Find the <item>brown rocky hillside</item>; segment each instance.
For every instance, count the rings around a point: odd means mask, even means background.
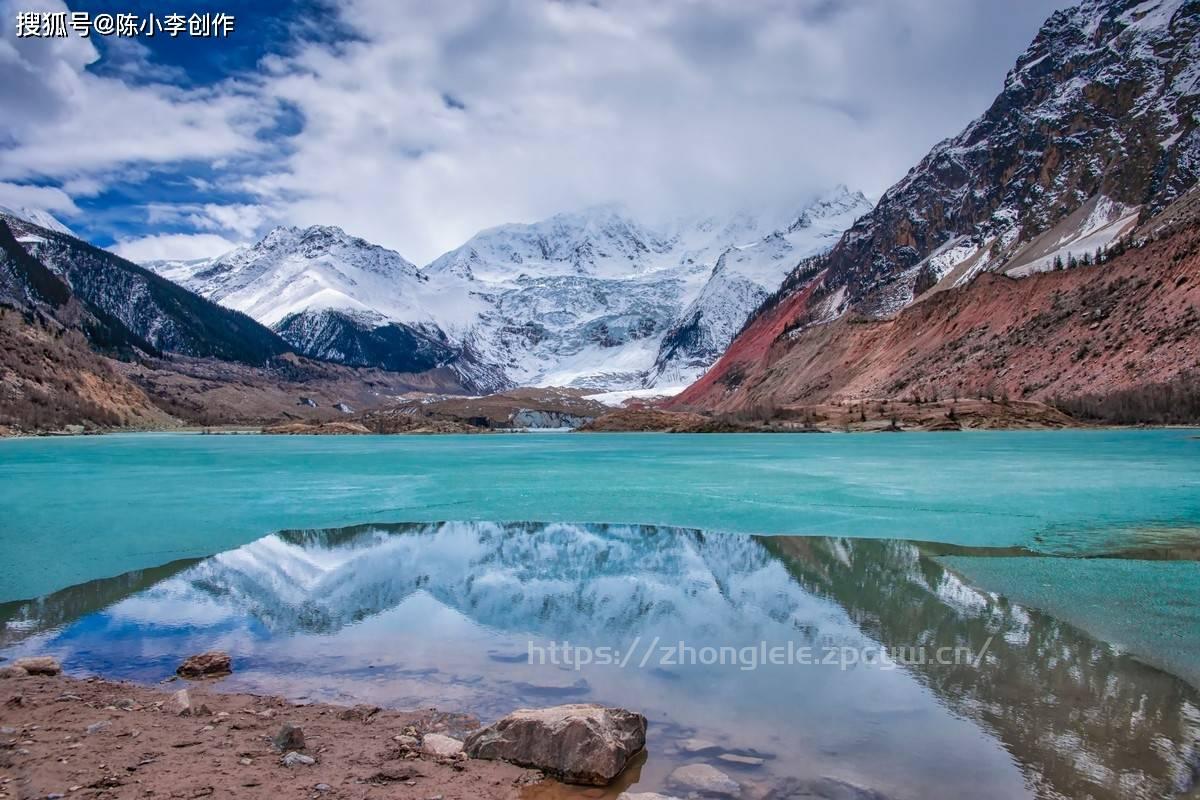
[[[756,320],[707,375],[671,402],[673,408],[697,407],[726,412],[776,408],[790,404],[870,397],[928,399],[985,395],[1018,399],[1051,400],[1105,394],[1169,383],[1200,365],[1200,204],[1192,195],[1137,231],[1146,242],[1101,264],[1016,278],[987,272],[966,286],[935,293],[887,320],[850,313],[830,323],[787,328],[803,317],[803,310],[784,302]]]

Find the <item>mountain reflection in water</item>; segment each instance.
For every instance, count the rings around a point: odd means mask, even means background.
[[[667,788],[667,775],[678,764],[712,759],[682,753],[679,743],[691,736],[767,759],[760,767],[712,761],[742,784],[744,797],[786,797],[825,777],[891,797],[1160,797],[1188,791],[1195,783],[1200,737],[1200,699],[1188,682],[1142,662],[1056,618],[968,584],[944,565],[989,553],[877,540],[723,535],[685,529],[637,526],[473,522],[364,526],[328,531],[288,531],[219,555],[74,587],[37,600],[0,606],[5,654],[58,653],[69,670],[150,681],[169,675],[183,654],[220,647],[234,654],[236,671],[222,688],[280,693],[297,698],[466,710],[488,719],[520,706],[589,700],[641,710],[651,719],[649,753],[636,788],[646,791]],[[662,657],[662,647],[752,648],[774,646],[925,651],[948,646],[982,656],[946,664],[863,665],[684,663]],[[530,663],[530,655],[561,641],[631,655],[626,665]]]

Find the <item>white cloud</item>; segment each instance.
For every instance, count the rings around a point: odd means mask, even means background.
[[[252,238],[270,219],[269,210],[259,205],[247,204],[229,204],[151,203],[146,206],[146,221],[151,226],[189,226],[198,230],[234,234],[243,239]]]
[[[60,188],[20,184],[0,181],[0,205],[12,208],[29,208],[70,215],[78,214],[79,210],[70,195]]]
[[[1055,2],[946,3],[941,0],[868,0],[834,5],[826,2],[558,3],[467,1],[449,4],[358,0],[344,5],[344,17],[365,39],[334,54],[315,46],[300,52],[268,84],[272,93],[299,108],[307,123],[285,168],[257,181],[263,200],[295,223],[335,222],[423,263],[485,226],[545,216],[559,210],[615,199],[649,215],[760,205],[789,205],[840,181],[878,196],[939,139],[953,134],[989,104],[1009,67]]]
[[[118,241],[111,249],[120,256],[136,263],[158,260],[192,260],[218,256],[237,248],[236,243],[216,234],[157,234],[139,238]]]
[[[953,134],[984,109],[1003,84],[1003,76],[1051,10],[1067,0],[962,0],[761,0],[554,2],[494,0],[348,0],[339,6],[341,22],[360,36],[335,48],[313,44],[262,60],[259,71],[195,92],[164,84],[134,86],[84,70],[96,53],[86,41],[32,45],[0,38],[0,103],[9,100],[0,130],[15,146],[0,150],[0,177],[104,182],[130,166],[204,159],[218,174],[192,180],[199,191],[239,189],[258,198],[254,204],[202,203],[173,209],[171,223],[246,239],[268,224],[337,224],[424,263],[481,228],[601,202],[619,201],[648,216],[794,204],[840,181],[878,196],[939,140]],[[296,109],[304,127],[283,150],[254,136],[282,107]],[[144,52],[126,53],[127,69],[144,76]]]
[[[120,78],[131,76],[126,70],[113,77],[101,77],[86,70],[100,56],[90,41],[81,37],[16,39],[10,23],[18,10],[67,11],[62,0],[0,0],[0,17],[6,21],[0,44],[0,106],[6,109],[0,120],[0,139],[12,143],[0,149],[0,178],[25,179],[91,180],[106,173],[109,180],[121,176],[115,171],[133,164],[171,164],[190,159],[210,159],[251,152],[264,146],[254,136],[256,130],[271,119],[272,108],[266,98],[255,97],[231,83],[216,90],[186,90],[164,83],[134,85]],[[137,45],[117,48],[119,53],[143,53]]]

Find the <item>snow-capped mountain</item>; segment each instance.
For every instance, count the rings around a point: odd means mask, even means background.
[[[0,214],[15,218],[54,232],[72,236],[76,235],[72,230],[49,212],[43,209],[24,206],[20,207],[9,207],[0,205]]]
[[[469,335],[473,348],[518,384],[580,386],[614,390],[677,387],[692,381],[717,358],[747,317],[803,258],[828,250],[843,231],[872,206],[862,194],[840,187],[802,210],[791,214],[741,213],[722,221],[716,218],[682,219],[658,226],[639,224],[618,207],[604,206],[574,214],[560,214],[533,225],[507,225],[485,231],[428,265],[431,274],[453,274],[470,282],[473,291],[489,299],[493,308],[481,316]]]
[[[216,259],[150,262],[145,266],[209,299],[245,313],[275,330],[301,354],[355,366],[373,366],[397,371],[418,372],[445,365],[460,366],[461,348],[449,339],[444,328],[459,332],[484,307],[460,289],[431,284],[428,275],[394,251],[349,235],[337,227],[315,226],[307,228],[277,227],[253,246],[240,248]],[[468,379],[470,389],[496,389],[502,382],[484,380],[481,386]]]
[[[270,326],[303,354],[343,363],[407,371],[446,366],[458,372],[471,390],[490,391],[513,385],[590,387],[613,390],[676,386],[691,380],[713,361],[755,307],[801,259],[825,251],[870,203],[860,194],[842,187],[793,214],[737,214],[728,219],[684,219],[651,226],[613,205],[560,214],[532,224],[509,224],[486,230],[420,269],[396,253],[330,227],[276,228],[258,243],[206,261],[150,263],[148,267],[212,300],[244,312]],[[699,336],[670,335],[686,326]]]
[[[337,227],[315,226],[307,228],[277,227],[253,246],[239,248],[216,259],[188,262],[157,262],[149,265],[161,274],[217,302],[240,310],[267,325],[276,326],[292,315],[334,310],[358,317],[418,324],[424,322],[434,326],[451,315],[450,303],[439,303],[439,293],[428,288],[429,277],[398,253],[349,235]]]
[[[647,385],[685,385],[695,380],[723,353],[749,317],[801,261],[828,252],[856,219],[871,210],[872,204],[863,194],[840,188],[813,204],[785,229],[774,232],[751,244],[731,247],[721,254],[701,292],[688,306],[664,338]]]
[[[434,260],[428,267],[432,273],[454,273],[465,278],[494,283],[512,282],[524,278],[583,276],[606,279],[621,279],[667,265],[660,257],[670,257],[675,243],[662,232],[639,224],[617,205],[591,207],[579,213],[562,213],[532,224],[507,224],[482,231],[463,245]]]

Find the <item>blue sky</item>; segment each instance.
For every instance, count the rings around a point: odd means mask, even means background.
[[[164,14],[162,0],[0,0],[4,34],[0,44],[0,205],[44,207],[89,239],[136,259],[214,256],[279,224],[336,224],[424,263],[483,228],[598,203],[623,202],[647,218],[796,206],[838,182],[878,195],[939,140],[956,132],[991,103],[1012,63],[1060,0],[750,0],[645,3],[638,0],[449,0],[443,3],[392,1],[185,0],[179,12],[232,12],[238,24],[230,39],[16,39],[14,17],[22,9]]]

